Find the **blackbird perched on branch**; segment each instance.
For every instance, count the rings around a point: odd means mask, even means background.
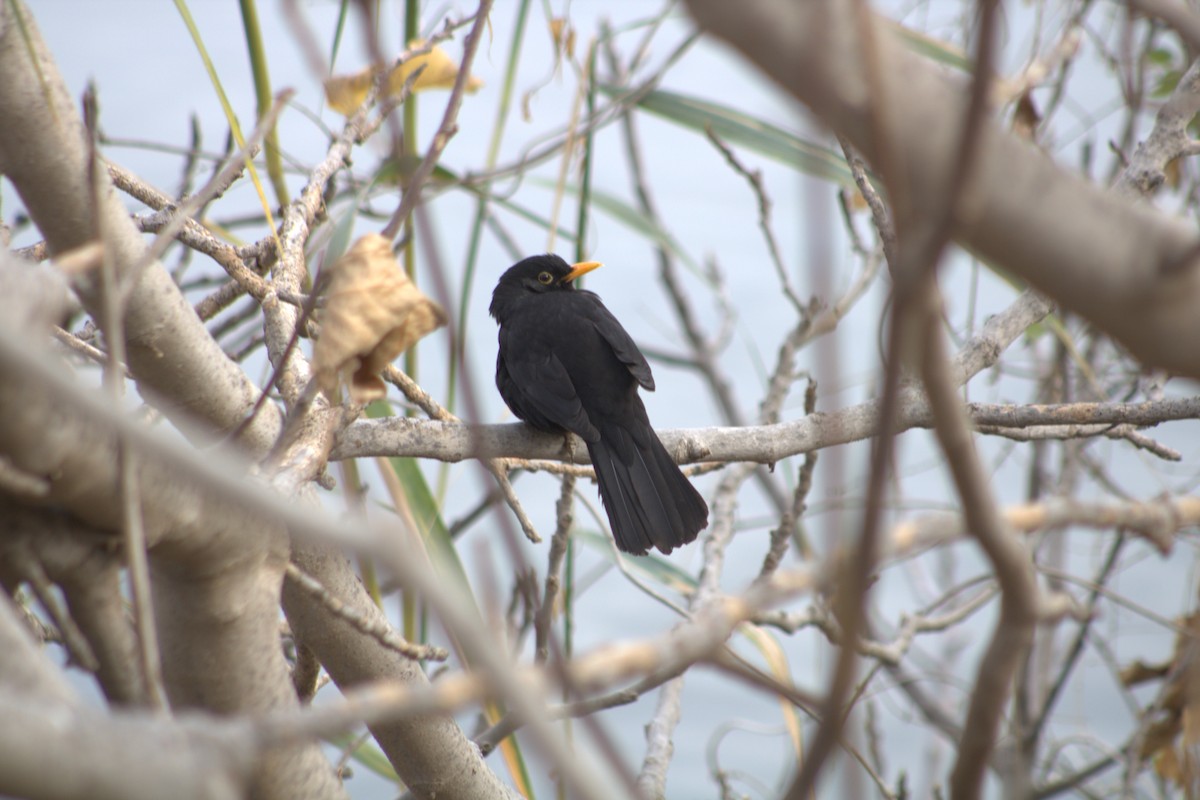
[[[600,494],[618,547],[627,553],[645,554],[652,545],[664,553],[689,542],[707,525],[708,506],[677,466],[652,429],[637,388],[655,389],[650,367],[632,339],[595,293],[574,288],[573,280],[601,265],[593,261],[570,265],[557,255],[540,255],[524,259],[504,272],[495,288],[489,310],[500,326],[496,381],[501,396],[516,416],[544,432],[573,432],[585,441],[598,478]]]

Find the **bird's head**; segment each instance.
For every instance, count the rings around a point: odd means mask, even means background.
[[[553,292],[574,290],[573,280],[601,266],[600,262],[582,262],[572,265],[557,255],[545,254],[526,258],[509,268],[500,278],[494,291],[489,313],[500,322],[512,304],[527,296]]]

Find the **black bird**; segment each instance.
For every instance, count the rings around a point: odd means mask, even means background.
[[[655,389],[651,368],[635,343],[595,293],[574,289],[573,280],[601,265],[593,261],[570,265],[559,256],[547,254],[526,258],[507,270],[496,285],[489,311],[500,326],[496,381],[501,396],[516,416],[542,431],[575,433],[585,441],[598,478],[600,494],[618,547],[627,553],[645,554],[652,545],[664,553],[693,540],[707,524],[708,506],[674,462],[651,427],[637,388]]]

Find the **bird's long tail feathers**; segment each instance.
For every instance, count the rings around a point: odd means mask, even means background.
[[[621,551],[643,555],[652,545],[665,553],[695,539],[699,531],[707,525],[708,509],[705,501],[680,470],[651,429],[640,443],[625,428],[615,425],[602,428],[600,440],[587,445],[597,475],[601,499],[607,511],[615,540]]]

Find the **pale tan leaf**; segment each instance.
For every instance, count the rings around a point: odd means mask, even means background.
[[[413,91],[420,91],[430,89],[448,89],[453,87],[459,72],[458,65],[442,47],[435,46],[427,53],[414,56],[393,69],[389,76],[388,89],[391,95],[399,94],[408,78],[419,68],[424,68],[413,84]],[[482,79],[474,76],[469,76],[465,85],[465,91],[472,94],[484,85]],[[415,40],[409,43],[410,49],[418,49],[425,44],[419,40]]]
[[[1189,705],[1183,709],[1182,715],[1183,721],[1182,727],[1183,739],[1183,743],[1187,746],[1193,746],[1200,742],[1200,708],[1194,705]]]
[[[1171,667],[1170,663],[1151,665],[1140,660],[1136,661],[1120,670],[1119,676],[1123,685],[1129,687],[1153,680],[1160,679],[1168,675]]]
[[[775,637],[769,632],[760,627],[744,622],[738,629],[743,635],[751,641],[764,657],[772,675],[783,684],[790,684],[792,672],[785,652]],[[785,726],[791,740],[794,756],[798,761],[804,759],[803,745],[802,724],[794,703],[783,695],[779,699]]]
[[[419,69],[425,67],[412,84],[412,91],[452,88],[458,74],[458,65],[445,50],[438,46],[433,46],[428,53],[419,54],[392,68],[389,72],[384,92],[389,97],[396,97],[401,93],[409,77]],[[380,71],[381,65],[376,65],[348,75],[334,76],[325,80],[324,85],[327,102],[332,109],[345,116],[353,114],[364,102],[371,87],[374,75]],[[471,75],[464,86],[467,93],[476,93],[483,85],[483,80]],[[424,43],[418,39],[409,44],[412,49],[422,48]]]
[[[1164,780],[1179,785],[1183,782],[1183,773],[1178,756],[1174,748],[1164,747],[1155,753],[1153,759],[1153,766],[1157,775]]]
[[[1164,169],[1165,185],[1172,189],[1178,189],[1181,182],[1184,163],[1183,159],[1179,157],[1175,157],[1168,161]]]
[[[1034,140],[1037,128],[1042,119],[1033,97],[1031,91],[1026,91],[1018,98],[1012,121],[1012,131],[1017,135],[1027,140]]]
[[[333,76],[324,81],[324,88],[327,102],[332,109],[344,116],[349,116],[355,112],[365,100],[372,83],[373,68],[368,68],[349,75]]]
[[[1146,759],[1154,757],[1165,750],[1172,750],[1175,742],[1181,731],[1182,723],[1181,716],[1174,714],[1168,714],[1163,718],[1153,723],[1146,729],[1141,746],[1140,757]]]
[[[320,388],[332,400],[340,380],[346,380],[352,400],[362,403],[385,395],[385,387],[380,374],[389,363],[427,334],[446,323],[447,319],[441,307],[417,288],[400,267],[393,255],[389,240],[379,234],[369,234],[359,239],[333,267],[321,320],[321,335],[315,346],[313,365]]]
[[[574,58],[576,35],[573,28],[565,17],[551,18],[549,22],[550,32],[557,49],[561,49],[569,58]]]

